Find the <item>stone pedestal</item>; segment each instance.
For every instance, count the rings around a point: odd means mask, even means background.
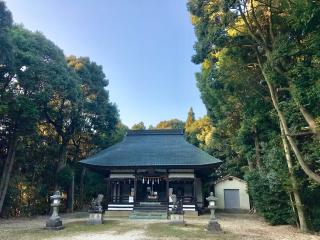
[[[221,227],[217,220],[210,220],[208,224],[207,229],[210,233],[218,233],[222,231]]]
[[[170,224],[179,225],[185,225],[184,218],[184,214],[179,214],[171,213],[170,216]]]
[[[59,217],[51,217],[47,220],[46,225],[46,227],[44,228],[51,230],[59,230],[63,229],[62,222],[61,218]]]
[[[103,216],[102,212],[89,212],[89,217],[88,224],[102,224],[103,222]]]

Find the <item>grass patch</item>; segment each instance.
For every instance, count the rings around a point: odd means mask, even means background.
[[[153,237],[156,239],[162,238],[165,239],[171,238],[176,239],[201,239],[224,240],[234,240],[241,239],[240,236],[230,233],[224,232],[216,234],[209,233],[205,230],[205,226],[199,225],[187,224],[186,226],[176,225],[171,225],[164,223],[153,223],[155,224],[150,224],[147,228],[146,232],[149,237]]]
[[[109,231],[115,232],[115,234],[119,233],[123,233],[135,227],[125,224],[120,224],[120,221],[112,220],[108,220],[103,223],[105,224],[97,225],[90,225],[85,222],[87,221],[81,221],[64,224],[64,229],[57,231],[51,230],[47,230],[43,228],[29,229],[25,230],[19,229],[20,230],[12,229],[8,230],[2,229],[0,232],[0,240],[17,240],[21,239],[26,240],[38,240],[49,239],[53,237],[64,237],[76,234],[85,232],[90,233],[96,233],[100,232]]]

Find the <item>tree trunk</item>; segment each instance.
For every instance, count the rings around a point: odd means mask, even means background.
[[[67,211],[72,213],[74,210],[74,175],[73,173],[72,180],[69,187],[68,186],[67,203]]]
[[[247,161],[249,170],[251,173],[254,169],[254,165],[252,160],[248,158]]]
[[[308,124],[312,133],[314,133],[318,140],[319,138],[320,140],[320,131],[318,126],[314,118],[313,117],[305,107],[299,104],[298,104],[300,112],[301,112],[304,118]]]
[[[61,146],[60,144],[59,155],[59,160],[57,168],[57,173],[61,170],[66,166],[67,158],[67,142],[69,141],[63,140]]]
[[[6,196],[7,190],[9,183],[15,158],[15,156],[18,140],[17,136],[13,136],[11,140],[9,141],[8,152],[7,157],[5,162],[1,179],[0,188],[0,215],[1,215],[5,198]]]
[[[254,127],[254,136],[255,148],[256,164],[256,165],[259,170],[263,167],[262,166],[260,151],[259,140],[258,136],[257,129],[258,128]]]
[[[306,175],[319,184],[320,184],[320,176],[314,172],[310,168],[306,163],[295,142],[290,133],[285,116],[284,115],[284,114],[280,108],[278,100],[274,87],[260,64],[260,67],[265,80],[268,86],[269,91],[272,101],[274,107],[276,111],[279,118],[280,123],[282,126],[286,137],[301,167],[305,173]]]
[[[294,203],[296,208],[299,221],[299,227],[302,232],[307,232],[308,230],[305,218],[303,206],[298,188],[298,184],[293,168],[292,157],[291,159],[290,149],[284,131],[283,127],[280,123],[281,134],[285,155],[287,163],[290,180],[292,186],[293,200]]]
[[[294,200],[293,199],[292,192],[291,192],[287,195],[289,195],[291,207],[292,207],[292,210],[294,214],[295,221],[297,228],[301,229],[300,228],[299,220],[298,218],[298,214],[296,209]]]
[[[66,166],[67,158],[67,141],[63,139],[61,144],[59,148],[58,162],[56,172],[55,186],[54,184],[55,191],[59,190],[58,187],[58,181],[57,176],[60,171]]]
[[[275,66],[274,68],[276,72],[285,77],[289,83],[289,87],[288,89],[294,101],[298,107],[303,117],[307,123],[312,133],[320,140],[320,128],[315,119],[311,114],[299,101],[295,96],[293,92],[293,89],[297,88],[295,86],[292,82],[293,82],[291,78],[283,71],[281,69],[279,66]]]
[[[87,168],[86,170],[85,166],[82,170],[81,175],[80,181],[80,185],[79,198],[80,208],[83,208],[84,204],[84,179],[85,177]]]

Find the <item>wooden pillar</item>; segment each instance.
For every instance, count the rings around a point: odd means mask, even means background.
[[[166,181],[166,201],[169,202],[169,175],[167,172]]]
[[[110,178],[107,178],[106,181],[107,181],[107,185],[106,198],[107,203],[108,205],[111,201],[111,182]]]
[[[137,174],[135,174],[134,183],[134,203],[136,203],[137,197]]]
[[[196,186],[196,178],[194,178],[193,183],[193,201],[196,206],[197,202],[197,194],[196,189],[197,191]]]

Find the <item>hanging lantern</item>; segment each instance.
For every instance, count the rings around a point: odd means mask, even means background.
[[[147,184],[149,184],[149,177],[147,180]]]
[[[152,186],[154,183],[154,179],[152,179]]]
[[[158,180],[158,185],[160,181],[160,178],[156,179]]]
[[[145,183],[145,179],[143,177],[142,181],[143,185]]]

